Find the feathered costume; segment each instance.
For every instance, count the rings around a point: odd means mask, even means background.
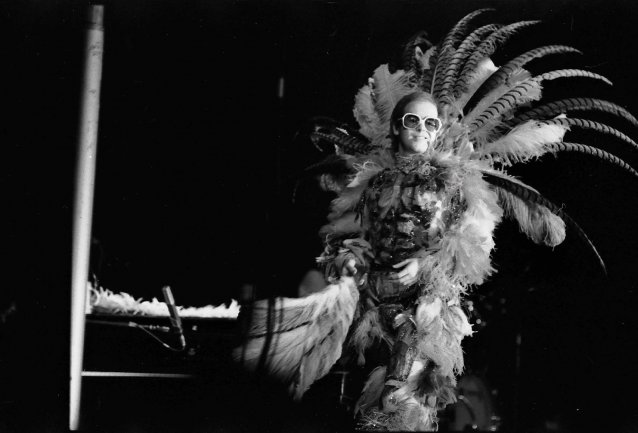
[[[319,175],[325,188],[335,192],[328,224],[320,231],[325,240],[325,250],[318,260],[331,284],[322,291],[300,299],[283,298],[256,303],[246,344],[235,353],[250,368],[262,367],[288,384],[293,395],[299,399],[311,384],[326,374],[341,355],[343,345],[354,351],[360,364],[364,364],[366,351],[374,345],[386,345],[390,354],[387,363],[373,368],[355,408],[362,428],[369,430],[429,431],[437,429],[437,411],[455,400],[456,377],[463,369],[462,339],[473,332],[463,308],[463,296],[471,285],[480,285],[493,271],[490,254],[494,246],[493,231],[503,216],[516,220],[522,231],[534,242],[554,247],[564,240],[567,227],[587,242],[604,269],[602,260],[581,228],[560,208],[548,201],[536,190],[506,173],[507,167],[550,153],[573,151],[595,156],[638,175],[628,164],[601,149],[562,140],[571,127],[585,128],[608,134],[638,148],[637,144],[623,133],[607,125],[566,115],[574,111],[597,110],[619,116],[637,126],[638,121],[621,107],[610,102],[588,98],[570,98],[530,108],[531,103],[541,99],[543,81],[578,76],[609,82],[600,75],[577,69],[557,70],[533,76],[522,67],[531,60],[553,54],[579,52],[569,46],[551,45],[529,51],[497,68],[490,59],[496,48],[516,32],[538,22],[525,21],[503,26],[490,24],[469,31],[471,21],[485,9],[468,14],[452,28],[442,42],[434,47],[419,33],[405,45],[402,69],[391,71],[388,65],[381,65],[355,96],[354,115],[359,125],[358,133],[338,122],[318,124],[310,136],[317,145],[336,149],[336,153],[308,170]],[[394,154],[389,136],[392,109],[400,98],[415,91],[424,91],[436,98],[443,127],[426,153],[403,157]],[[392,281],[393,266],[410,257],[419,260],[418,282],[406,287]],[[355,259],[357,271],[354,276],[342,276],[345,263]]]

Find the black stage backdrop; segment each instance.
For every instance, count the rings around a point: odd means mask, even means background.
[[[581,49],[585,55],[550,58],[529,64],[532,71],[581,66],[611,78],[613,87],[585,81],[547,83],[546,94],[555,96],[593,96],[610,99],[638,114],[635,53],[637,4],[627,1],[274,1],[135,1],[105,1],[105,46],[91,271],[104,287],[146,298],[159,297],[162,285],[170,284],[180,305],[220,304],[238,296],[243,283],[255,284],[259,296],[294,295],[299,278],[312,267],[321,247],[315,232],[322,222],[328,196],[302,187],[294,204],[291,200],[295,173],[321,156],[308,142],[293,136],[310,116],[323,115],[353,123],[351,109],[355,92],[378,65],[392,60],[407,37],[424,28],[435,42],[463,15],[480,7],[493,6],[498,10],[481,18],[479,23],[542,19],[544,23],[519,33],[493,58],[497,64],[528,49],[550,43],[567,44]],[[506,427],[529,431],[636,430],[636,306],[637,179],[622,171],[585,157],[567,154],[518,167],[513,171],[565,209],[589,235],[609,268],[605,278],[584,243],[573,235],[554,250],[533,245],[507,221],[497,230],[494,260],[498,273],[474,294],[484,325],[466,344],[468,367],[488,382]],[[6,318],[0,325],[1,344],[0,431],[20,419],[30,428],[51,431],[66,424],[72,204],[83,43],[84,2],[52,1],[0,2],[1,104],[2,168],[5,258],[0,298]],[[637,152],[602,136],[588,138],[638,167]],[[628,135],[638,136],[632,128],[619,124]],[[279,78],[283,77],[283,97],[278,97]]]

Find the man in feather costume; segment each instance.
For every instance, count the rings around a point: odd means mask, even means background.
[[[507,174],[506,168],[552,152],[572,151],[590,154],[638,175],[622,160],[600,149],[562,140],[572,126],[611,135],[637,148],[637,144],[620,131],[602,123],[566,116],[573,111],[596,110],[615,115],[637,126],[638,121],[623,108],[610,102],[591,98],[568,98],[529,109],[531,104],[541,99],[543,81],[577,76],[610,82],[600,75],[577,69],[562,69],[533,76],[522,67],[534,59],[548,55],[579,52],[568,46],[552,45],[531,50],[496,68],[489,57],[514,33],[538,22],[525,21],[503,26],[490,24],[469,31],[473,19],[488,10],[478,10],[461,19],[438,45],[433,46],[419,33],[405,45],[402,68],[378,67],[367,84],[355,96],[354,115],[360,127],[357,132],[339,123],[317,125],[310,135],[317,143],[337,151],[310,171],[319,175],[325,188],[335,192],[327,225],[320,230],[326,248],[318,259],[330,284],[324,289],[300,299],[284,298],[254,303],[252,319],[245,344],[234,355],[250,369],[261,368],[288,384],[293,397],[300,398],[313,382],[327,374],[347,346],[362,366],[371,348],[387,354],[380,365],[374,365],[355,408],[362,430],[431,431],[437,428],[437,412],[455,399],[456,376],[463,370],[462,339],[473,332],[462,305],[469,287],[482,284],[493,271],[490,255],[494,246],[493,231],[503,217],[513,218],[532,241],[552,247],[563,242],[568,228],[589,245],[604,269],[604,263],[583,231],[564,211],[544,198],[538,191]]]

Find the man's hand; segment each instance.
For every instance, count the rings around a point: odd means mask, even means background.
[[[356,260],[354,259],[348,259],[344,264],[342,268],[342,276],[348,276],[352,277],[352,276],[356,275],[357,271],[356,266]]]
[[[391,281],[398,282],[406,286],[413,284],[417,281],[420,267],[418,258],[410,258],[396,264],[392,266],[395,268],[403,268],[391,277]]]

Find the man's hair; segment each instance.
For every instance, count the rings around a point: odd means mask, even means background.
[[[392,148],[396,153],[399,144],[398,139],[398,135],[393,133],[393,127],[399,128],[399,121],[405,113],[405,109],[411,102],[420,101],[429,102],[436,106],[438,111],[438,105],[432,95],[426,92],[420,91],[415,91],[404,96],[398,101],[393,110],[390,121],[390,137],[392,141]]]

